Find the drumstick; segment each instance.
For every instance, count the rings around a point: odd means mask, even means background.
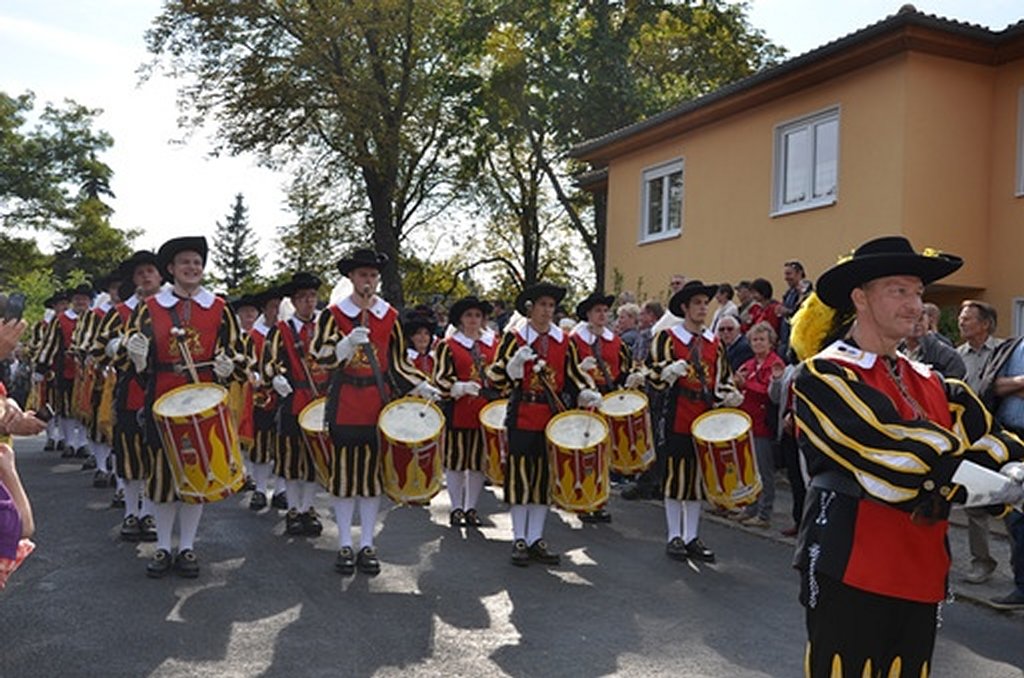
[[[185,368],[188,372],[194,384],[200,382],[196,368],[185,338],[186,333],[184,329],[176,327],[171,327],[171,334],[176,338],[179,348],[180,353],[185,364]]]

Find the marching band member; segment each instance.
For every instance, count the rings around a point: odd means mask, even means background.
[[[100,425],[105,419],[108,423],[113,418],[112,403],[103,399],[106,380],[106,369],[98,363],[103,354],[102,348],[96,353],[95,339],[106,316],[121,299],[118,295],[122,276],[118,269],[96,281],[97,298],[96,303],[80,324],[82,328],[78,340],[80,351],[84,357],[83,370],[92,372],[93,393],[83,395],[91,404],[91,412],[86,414],[90,450],[93,455],[82,468],[95,468],[93,486],[99,488],[108,487],[115,476],[110,472],[108,464],[112,452],[110,431]]]
[[[409,361],[420,371],[428,375],[433,374],[435,364],[434,341],[438,323],[434,313],[430,308],[424,305],[419,305],[401,314],[400,321],[407,344],[407,354]]]
[[[342,574],[352,574],[357,566],[361,572],[373,575],[380,571],[380,563],[373,545],[373,534],[380,501],[381,473],[377,428],[379,414],[389,400],[405,391],[433,400],[441,394],[428,381],[428,377],[409,364],[397,310],[374,293],[379,283],[381,270],[388,261],[387,256],[368,249],[357,249],[338,262],[338,270],[353,283],[353,293],[332,304],[320,315],[314,346],[316,354],[325,366],[336,371],[332,377],[327,406],[329,430],[334,447],[329,490],[334,496],[334,509],[339,531],[339,551],[334,568]],[[361,545],[357,556],[353,551],[351,525],[357,504],[360,512]]]
[[[632,357],[628,345],[607,326],[611,307],[614,302],[614,295],[605,295],[600,292],[593,292],[580,302],[575,309],[579,322],[570,334],[573,359],[580,367],[589,386],[603,395],[622,387],[641,388],[646,380],[641,372],[632,372]],[[582,522],[611,522],[611,515],[602,507],[596,511],[579,515]]]
[[[698,537],[701,502],[701,474],[691,431],[692,421],[711,408],[721,406],[734,407],[742,403],[742,396],[732,382],[732,374],[723,347],[712,333],[704,327],[709,301],[717,291],[717,285],[704,285],[700,280],[690,280],[672,296],[668,308],[669,313],[682,318],[681,322],[660,331],[654,337],[648,365],[654,372],[650,380],[654,390],[667,391],[664,401],[664,450],[666,465],[663,487],[668,539],[666,550],[669,557],[680,560],[692,559],[714,563],[715,555]]]
[[[259,303],[254,295],[246,293],[229,304],[236,316],[241,332],[241,338],[247,365],[246,369],[247,379],[243,382],[232,381],[229,388],[229,406],[236,425],[242,451],[246,482],[244,489],[252,491],[255,487],[250,459],[250,455],[254,445],[253,400],[253,383],[258,375],[258,358],[255,347],[251,339],[251,331],[260,314]]]
[[[256,299],[261,315],[254,323],[249,335],[257,362],[259,379],[253,388],[253,444],[249,454],[255,487],[249,502],[249,508],[254,511],[260,511],[267,507],[268,482],[272,472],[277,448],[276,437],[276,414],[277,406],[276,395],[269,383],[273,375],[267,376],[262,370],[264,351],[267,336],[273,326],[277,325],[278,309],[282,295],[279,288],[272,287],[259,294]]]
[[[195,362],[204,364],[196,368],[201,381],[245,379],[244,353],[236,318],[224,300],[214,295],[201,285],[208,248],[205,236],[173,238],[162,245],[157,256],[161,273],[165,273],[173,283],[173,288],[162,290],[138,305],[126,329],[125,349],[137,373],[146,373],[148,381],[144,411],[148,414],[146,424],[147,440],[160,440],[152,414],[152,406],[158,398],[174,388],[188,383],[188,377],[180,371],[184,364],[183,345]],[[204,505],[179,502],[168,456],[174,452],[166,449],[158,455],[146,490],[154,503],[157,537],[157,550],[151,562],[147,564],[147,576],[157,578],[165,576],[173,568],[180,576],[192,578],[199,576],[199,563],[194,551],[194,542]],[[171,546],[172,532],[176,516],[180,518],[179,553],[172,561]],[[235,357],[244,358],[240,364]]]
[[[455,302],[449,312],[449,320],[459,330],[439,344],[433,378],[443,396],[452,400],[444,446],[445,480],[451,503],[450,525],[478,527],[483,524],[476,507],[485,479],[486,449],[479,418],[480,412],[490,399],[497,397],[497,393],[493,388],[487,389],[486,367],[494,360],[498,345],[495,333],[483,325],[492,310],[491,304],[470,295]]]
[[[67,309],[69,299],[64,291],[60,291],[53,294],[43,302],[45,309],[43,317],[33,326],[26,353],[27,359],[32,365],[36,364],[43,348],[49,327],[56,317]],[[40,374],[34,372],[32,394],[27,409],[40,412],[48,405],[56,413],[55,391]],[[55,414],[50,417],[46,427],[46,441],[44,451],[62,451],[65,447],[59,417]]]
[[[278,397],[278,426],[276,440],[275,473],[286,481],[288,506],[285,534],[296,536],[320,536],[322,525],[313,504],[317,488],[315,468],[300,427],[299,416],[305,407],[326,392],[328,374],[317,362],[311,350],[319,313],[316,308],[321,279],[307,272],[297,272],[281,289],[281,293],[290,299],[295,311],[291,318],[279,321],[267,335],[260,372],[267,378]]]
[[[515,566],[527,566],[532,559],[543,564],[559,564],[560,557],[549,550],[542,533],[549,508],[549,469],[546,450],[545,427],[554,414],[566,408],[563,395],[578,392],[578,404],[583,408],[599,405],[601,394],[587,386],[578,365],[571,360],[568,338],[553,322],[556,307],[566,295],[566,289],[547,283],[539,283],[519,293],[515,309],[528,320],[520,327],[504,335],[495,360],[488,372],[497,387],[511,389],[507,418],[509,450],[504,488],[505,501],[510,504],[514,540],[511,561]]]

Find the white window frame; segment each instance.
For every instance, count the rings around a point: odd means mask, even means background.
[[[641,175],[640,228],[638,236],[638,244],[645,244],[677,237],[682,233],[685,202],[685,178],[684,159],[680,158],[663,164],[644,169]],[[663,188],[662,195],[662,223],[667,226],[661,233],[650,234],[650,225],[648,221],[648,196],[649,184],[656,180],[661,180]],[[670,199],[668,178],[677,172],[681,174],[683,183],[680,198],[680,210],[679,227],[675,229],[667,229]]]
[[[1015,189],[1014,193],[1015,197],[1024,197],[1024,87],[1021,87],[1018,93],[1017,130],[1016,157],[1016,174]]]
[[[1013,332],[1010,336],[1016,337],[1024,335],[1024,297],[1014,297],[1012,300],[1012,316]]]
[[[837,202],[839,181],[840,153],[840,107],[837,105],[805,116],[776,125],[773,132],[773,164],[772,199],[770,216],[778,216],[832,205]],[[812,196],[790,204],[785,204],[786,172],[785,140],[787,135],[800,130],[810,130],[812,143],[808,144],[808,167],[805,194]],[[813,183],[815,175],[814,159],[815,153],[813,132],[818,125],[835,121],[837,130],[836,147],[835,189],[832,193],[818,198],[813,197]]]

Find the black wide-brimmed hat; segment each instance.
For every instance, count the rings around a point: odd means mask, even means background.
[[[159,262],[156,254],[148,250],[140,250],[135,252],[127,259],[123,261],[119,267],[122,276],[129,279],[134,276],[135,270],[138,266],[151,265],[160,270]]]
[[[81,295],[88,296],[91,300],[94,296],[93,286],[88,283],[82,283],[66,292],[68,299],[74,296]]]
[[[272,286],[256,295],[258,306],[261,310],[272,300],[280,300],[285,296],[280,286]]]
[[[515,307],[518,312],[525,316],[529,315],[528,301],[530,306],[541,297],[548,297],[554,299],[556,305],[563,300],[567,292],[566,288],[562,287],[546,282],[539,282],[520,292],[515,301]]]
[[[93,284],[94,290],[96,293],[107,292],[112,285],[119,284],[125,277],[121,268],[120,267],[109,273],[98,277],[97,277]]]
[[[342,275],[347,275],[355,269],[365,267],[374,268],[380,271],[388,263],[389,258],[386,254],[377,252],[368,248],[360,248],[352,251],[348,255],[337,262],[337,268]]]
[[[719,284],[705,284],[699,280],[690,280],[685,283],[682,288],[671,297],[668,306],[668,310],[674,315],[681,317],[685,317],[685,308],[693,297],[699,295],[707,296],[709,300],[714,297],[717,292]]]
[[[136,291],[136,287],[131,277],[127,277],[121,281],[118,291],[118,296],[121,301],[127,301],[130,297],[134,295]]]
[[[493,307],[491,303],[485,300],[482,300],[475,296],[471,295],[462,298],[455,302],[449,309],[449,322],[457,328],[460,324],[462,316],[466,311],[473,309],[480,310],[485,318],[493,312]]]
[[[157,253],[160,273],[166,278],[170,277],[167,268],[178,253],[188,251],[200,254],[204,267],[207,261],[208,249],[207,239],[203,236],[186,236],[172,239],[162,244]]]
[[[851,256],[845,257],[821,275],[816,284],[817,294],[825,304],[836,309],[847,309],[852,307],[850,295],[854,289],[874,279],[889,276],[904,275],[918,277],[927,285],[952,273],[962,266],[963,261],[960,257],[930,249],[917,253],[907,238],[900,236],[887,236],[868,241],[857,248]]]
[[[230,307],[236,312],[241,308],[249,306],[259,311],[260,307],[257,295],[247,293],[242,295],[238,298],[230,302]]]
[[[284,296],[290,297],[299,291],[309,289],[318,290],[322,286],[322,282],[320,278],[313,274],[308,272],[297,272],[292,275],[292,279],[280,286],[280,293]]]
[[[420,328],[425,328],[432,334],[436,333],[438,322],[436,315],[430,307],[425,305],[418,305],[413,308],[404,310],[400,319],[401,325],[404,335],[408,338],[417,332]]]
[[[613,304],[615,300],[615,295],[607,295],[599,291],[593,292],[577,304],[575,311],[578,320],[585,321],[590,310],[599,305],[603,305],[610,308]]]
[[[44,308],[52,308],[59,302],[64,301],[68,301],[68,297],[65,291],[58,291],[43,301]]]

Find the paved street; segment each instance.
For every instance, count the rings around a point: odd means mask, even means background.
[[[705,520],[702,537],[720,556],[716,566],[693,566],[669,560],[663,553],[664,518],[658,503],[613,501],[613,524],[587,527],[567,514],[552,513],[545,533],[553,548],[565,554],[562,567],[516,569],[509,564],[510,534],[508,519],[494,495],[486,494],[483,508],[494,524],[478,533],[447,528],[448,503],[443,492],[429,508],[394,508],[383,513],[377,542],[384,565],[380,577],[342,577],[332,571],[337,532],[329,518],[319,540],[284,538],[283,512],[249,512],[242,497],[206,507],[197,547],[203,569],[199,580],[147,580],[143,567],[154,546],[122,544],[117,537],[121,512],[108,508],[111,491],[91,489],[90,473],[41,450],[41,439],[18,441],[18,465],[36,509],[38,549],[0,595],[0,676],[500,676],[799,676],[802,670],[803,614],[796,600],[796,576],[789,566],[792,545],[717,521]],[[1024,676],[1024,614],[1005,614],[965,601],[943,607],[934,676]]]

